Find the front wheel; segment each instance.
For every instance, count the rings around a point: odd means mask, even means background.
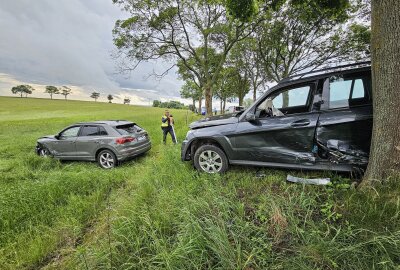
[[[208,173],[221,173],[225,172],[228,168],[228,160],[224,152],[218,147],[214,145],[204,145],[199,147],[195,153],[194,160],[194,164],[197,170]]]
[[[118,162],[116,157],[114,153],[112,151],[108,150],[103,150],[98,154],[97,161],[99,165],[99,166],[105,169],[110,169],[116,167]]]
[[[41,157],[49,157],[51,156],[49,151],[44,147],[42,147],[38,149],[37,154]]]

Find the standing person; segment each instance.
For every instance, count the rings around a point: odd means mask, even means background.
[[[166,144],[166,138],[168,133],[170,134],[173,142],[175,144],[177,143],[173,127],[174,123],[174,121],[173,117],[169,112],[168,110],[165,110],[165,112],[161,120],[162,121],[161,126],[163,133],[163,143]]]

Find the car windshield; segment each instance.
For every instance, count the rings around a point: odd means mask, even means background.
[[[128,135],[133,134],[142,130],[140,127],[135,124],[125,124],[127,125],[123,125],[117,126],[115,127],[118,132],[122,135]]]

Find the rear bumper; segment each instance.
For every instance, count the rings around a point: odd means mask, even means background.
[[[137,146],[126,149],[123,149],[119,151],[117,155],[117,159],[120,161],[123,161],[134,157],[144,153],[150,150],[151,148],[151,142],[149,141],[147,141]]]

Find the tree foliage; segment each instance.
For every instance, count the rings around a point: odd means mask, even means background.
[[[13,94],[20,94],[21,99],[23,96],[24,93],[26,98],[28,96],[26,95],[33,94],[31,93],[35,90],[32,86],[28,85],[20,85],[16,86],[13,86],[11,90]]]
[[[107,98],[110,104],[111,102],[112,104],[112,101],[114,98],[110,93],[107,97]]]
[[[131,100],[129,99],[131,98],[126,98],[128,97],[124,98],[123,103],[124,104],[125,104],[129,105]]]
[[[258,45],[264,68],[265,74],[268,80],[277,82],[286,77],[294,74],[343,61],[359,60],[369,56],[369,45],[366,30],[356,26],[348,27],[347,25],[349,18],[353,11],[353,6],[346,0],[336,1],[329,1],[306,0],[302,1],[292,1],[286,4],[274,13],[271,20],[263,24],[258,30]]]
[[[60,94],[60,92],[59,88],[58,88],[55,86],[46,86],[45,89],[45,93],[48,93],[50,95],[51,99],[53,99],[53,95],[56,94]]]
[[[198,101],[199,101],[199,106],[201,107],[201,101],[203,98],[203,91],[201,87],[193,81],[187,79],[181,89],[180,94],[182,98],[191,99],[192,99],[192,103],[193,111],[195,108],[195,102]],[[202,109],[200,108],[199,108],[200,111]]]
[[[95,101],[95,103],[100,96],[100,93],[94,91],[94,92],[91,93],[90,97],[94,99]]]
[[[71,88],[70,88],[66,86],[63,86],[59,88],[59,90],[60,94],[64,96],[65,100],[67,100],[67,96],[71,94],[72,92]]]

